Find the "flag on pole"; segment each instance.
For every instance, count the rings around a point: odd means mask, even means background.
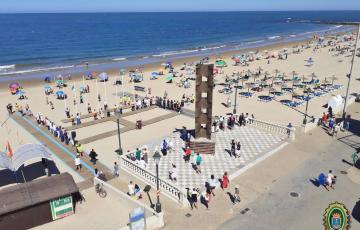
[[[6,146],[6,150],[7,156],[11,158],[13,156],[13,152],[11,147],[9,141],[7,141]]]

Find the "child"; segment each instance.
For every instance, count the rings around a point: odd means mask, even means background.
[[[234,204],[236,204],[236,203],[241,201],[240,196],[239,186],[237,184],[235,187],[234,196],[233,194],[234,198]]]
[[[223,176],[222,183],[222,188],[225,189],[228,187],[229,183],[228,173],[226,171]]]

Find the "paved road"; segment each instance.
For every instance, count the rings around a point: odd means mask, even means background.
[[[346,205],[351,213],[356,203],[360,201],[360,185],[350,180],[348,175],[341,174],[341,171],[347,171],[352,167],[341,160],[343,159],[351,162],[350,154],[354,152],[354,142],[358,146],[360,142],[360,137],[352,134],[350,138],[344,138],[352,141],[334,141],[329,145],[325,146],[311,159],[305,162],[290,174],[274,182],[269,188],[267,192],[263,194],[256,200],[252,203],[248,205],[249,211],[244,214],[237,214],[230,220],[222,224],[218,229],[284,229],[288,230],[293,229],[324,229],[322,220],[325,210],[330,203],[337,201]],[[322,172],[326,172],[331,168],[338,179],[335,190],[328,191],[323,187],[317,187],[309,180],[316,177]],[[360,223],[352,217],[352,224],[351,229],[360,229]],[[296,198],[289,196],[290,191],[300,193],[300,197]],[[316,137],[313,142],[317,142]],[[358,128],[358,123],[355,127]]]

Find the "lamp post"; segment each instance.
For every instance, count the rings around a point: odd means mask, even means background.
[[[122,147],[121,144],[120,127],[120,121],[119,121],[121,114],[121,110],[122,109],[118,108],[115,110],[115,114],[117,118],[118,135],[119,148],[116,150],[115,151],[120,157],[123,153]]]
[[[156,164],[156,171],[157,187],[157,202],[155,206],[155,211],[158,213],[162,212],[161,211],[161,205],[159,197],[160,190],[159,189],[159,171],[158,167],[161,157],[161,156],[157,148],[156,148],[154,153],[153,158]]]
[[[237,106],[237,97],[238,83],[237,83],[235,87],[235,98],[234,103],[233,114],[235,115],[237,112],[236,108]]]
[[[307,116],[308,108],[309,101],[310,97],[309,99],[311,89],[309,88],[308,87],[307,92],[306,105],[305,114],[303,122],[304,125],[308,124],[307,123],[307,118],[308,114]]]
[[[357,23],[358,28],[356,29],[358,30],[356,34],[355,45],[355,47],[351,63],[350,72],[347,76],[348,78],[348,82],[347,86],[345,99],[344,104],[343,112],[342,116],[344,120],[346,116],[346,109],[348,101],[348,97],[350,85],[353,69],[354,64],[354,60],[356,56],[358,40],[360,31],[360,23]]]

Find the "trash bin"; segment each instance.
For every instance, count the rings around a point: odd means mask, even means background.
[[[107,110],[107,117],[110,117],[111,116],[110,111],[111,110]]]
[[[142,129],[142,120],[137,120],[136,123],[136,128],[138,129]]]

